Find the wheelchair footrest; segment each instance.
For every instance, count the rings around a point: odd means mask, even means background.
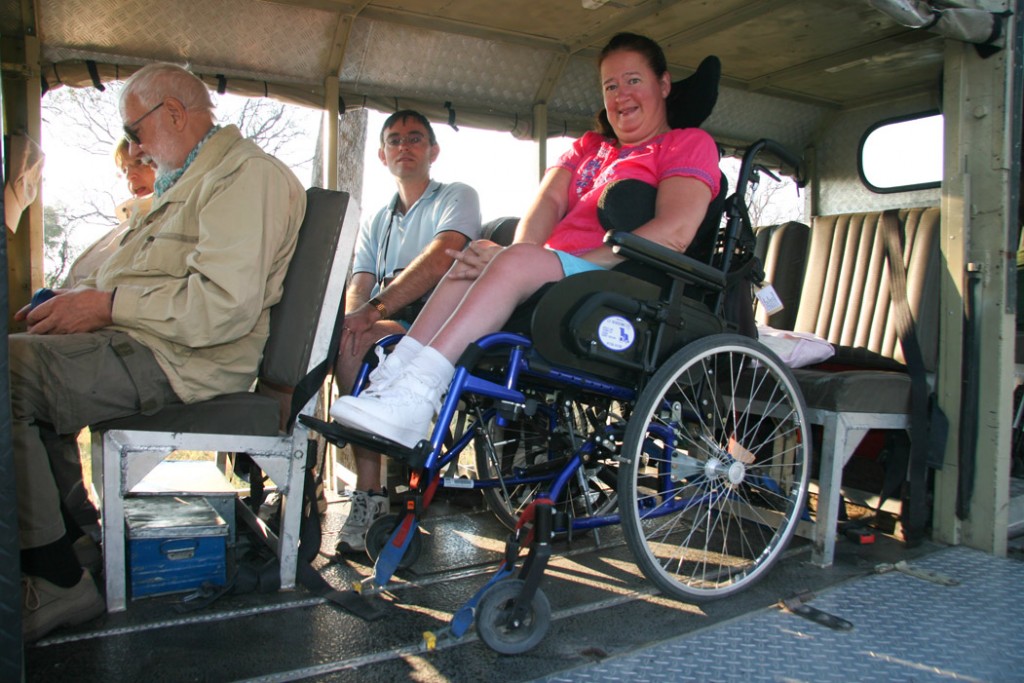
[[[417,448],[410,449],[398,443],[368,432],[334,422],[328,422],[306,415],[300,415],[298,419],[303,425],[320,434],[329,442],[340,447],[350,444],[361,446],[379,452],[406,463],[415,468],[422,467],[426,459],[421,453],[421,449]]]

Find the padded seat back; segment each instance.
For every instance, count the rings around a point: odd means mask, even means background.
[[[491,240],[502,246],[508,246],[512,244],[517,226],[519,221],[519,217],[502,217],[486,222],[481,229],[481,238]]]
[[[795,330],[815,333],[838,346],[860,350],[904,363],[892,309],[889,270],[886,259],[882,212],[815,217],[813,221],[800,302],[794,325]],[[904,261],[907,273],[907,294],[926,368],[932,370],[936,367],[938,330],[939,238],[940,215],[939,208],[900,209],[898,216],[904,239]]]
[[[755,254],[762,263],[766,280],[772,284],[784,306],[782,310],[769,316],[758,300],[756,304],[755,317],[758,323],[765,324],[777,329],[793,330],[799,308],[810,239],[810,227],[800,222],[792,221],[781,224],[760,227],[755,230],[756,241]]]
[[[280,427],[285,430],[301,407],[291,400],[294,390],[312,368],[311,360],[315,340],[329,341],[336,315],[321,315],[327,289],[341,234],[341,225],[348,207],[349,197],[348,193],[313,187],[307,190],[307,210],[298,235],[297,245],[284,281],[282,299],[271,308],[269,334],[259,372],[258,393],[278,399],[280,404],[281,418]]]

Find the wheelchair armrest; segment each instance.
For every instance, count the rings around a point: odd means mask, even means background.
[[[609,231],[603,240],[613,248],[613,252],[627,258],[645,263],[663,270],[671,276],[698,285],[721,290],[726,287],[726,278],[724,273],[714,267],[634,234],[620,231]]]

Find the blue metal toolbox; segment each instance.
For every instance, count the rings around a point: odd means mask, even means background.
[[[207,582],[223,585],[226,580],[226,544],[229,526],[204,498],[160,497],[126,498],[125,505],[128,536],[131,596],[135,598],[192,590]]]

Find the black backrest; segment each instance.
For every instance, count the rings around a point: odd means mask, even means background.
[[[481,238],[491,240],[502,246],[508,246],[512,244],[519,218],[515,217],[501,217],[484,223],[481,229]]]
[[[260,380],[280,387],[294,388],[307,372],[328,281],[330,277],[349,197],[346,192],[309,188],[307,192],[306,213],[298,234],[297,244],[284,281],[282,299],[270,309],[270,332],[260,369]]]

